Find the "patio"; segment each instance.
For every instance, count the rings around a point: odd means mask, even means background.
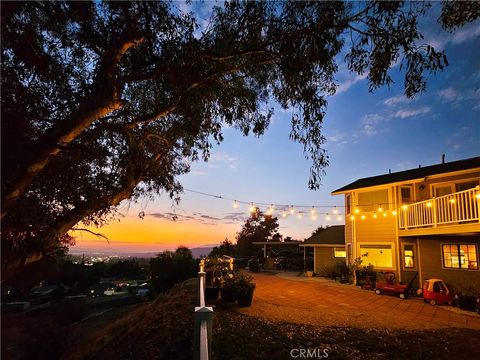
[[[250,308],[243,308],[238,311],[250,315],[270,319],[303,324],[309,324],[325,326],[344,326],[370,328],[432,329],[450,327],[480,329],[480,316],[444,306],[432,306],[423,302],[421,298],[414,298],[403,300],[393,296],[384,295],[378,296],[372,291],[364,290],[351,285],[344,285],[322,278],[311,278],[299,277],[292,273],[258,273],[253,275],[256,285],[253,304]]]

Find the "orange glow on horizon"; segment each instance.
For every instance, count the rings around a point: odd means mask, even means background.
[[[138,252],[162,250],[166,248],[173,249],[180,245],[186,246],[190,248],[196,247],[200,247],[206,244],[218,244],[227,237],[233,242],[235,234],[240,228],[239,224],[220,224],[210,225],[204,224],[194,221],[172,221],[163,219],[147,218],[141,219],[134,217],[127,217],[118,222],[113,222],[100,228],[90,227],[86,227],[91,231],[105,235],[110,241],[86,232],[80,231],[72,231],[70,234],[76,238],[76,247],[84,249],[101,250],[107,251],[119,248],[125,251],[129,251]]]

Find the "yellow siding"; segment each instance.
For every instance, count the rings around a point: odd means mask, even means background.
[[[434,196],[431,189],[433,184],[436,184],[452,182],[461,182],[466,181],[471,179],[475,179],[479,182],[480,175],[480,171],[476,170],[478,171],[474,171],[459,175],[451,176],[446,176],[435,178],[427,178],[426,180],[416,184],[415,185],[416,201],[421,201],[429,199]]]
[[[346,260],[343,258],[334,258],[334,247],[315,247],[314,249],[315,263],[315,267],[314,272],[322,276],[326,276],[333,271],[334,266],[336,262],[343,262]]]
[[[420,257],[422,276],[423,280],[430,278],[439,278],[445,281],[451,290],[460,285],[465,286],[472,286],[480,290],[480,270],[443,269],[442,261],[441,244],[466,243],[477,243],[477,251],[480,251],[480,239],[473,240],[470,238],[465,237],[464,239],[446,237],[441,239],[419,239]]]
[[[390,214],[386,217],[380,216],[376,219],[373,219],[370,214],[364,221],[358,215],[355,221],[356,231],[356,242],[396,242],[396,218]]]

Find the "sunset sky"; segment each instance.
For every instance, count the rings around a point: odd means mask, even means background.
[[[233,129],[224,129],[224,142],[213,150],[209,163],[200,162],[192,165],[191,173],[180,178],[184,188],[246,202],[316,206],[317,212],[332,214],[335,206],[343,213],[343,198],[329,195],[332,191],[359,178],[397,171],[439,163],[442,153],[446,153],[446,162],[480,155],[480,25],[478,21],[458,31],[453,35],[443,32],[433,16],[424,23],[425,41],[440,49],[446,49],[449,65],[443,72],[430,76],[427,91],[410,100],[403,96],[403,77],[397,65],[392,72],[395,83],[390,89],[382,88],[369,94],[367,80],[349,73],[339,59],[340,69],[337,78],[339,85],[336,96],[330,97],[323,130],[327,139],[326,148],[331,159],[319,191],[310,191],[307,187],[310,163],[304,157],[301,145],[289,141],[290,112],[278,109],[266,134],[259,138],[245,137]],[[183,245],[194,247],[217,244],[225,238],[234,239],[249,211],[249,206],[243,204],[234,209],[232,201],[209,197],[185,190],[180,205],[173,207],[169,197],[159,196],[154,201],[142,200],[135,204],[127,202],[122,204],[120,221],[96,230],[107,236],[109,241],[84,233],[77,232],[77,245],[71,249],[72,254],[90,251],[114,253],[136,253],[161,251]],[[329,222],[324,214],[313,220],[307,214],[300,220],[296,216],[279,220],[281,234],[304,240],[317,226],[344,223],[333,216]],[[193,3],[191,10],[206,18],[211,3]],[[143,211],[146,216],[141,220],[137,214]],[[171,221],[172,213],[177,215],[177,221]],[[189,10],[183,4],[179,4],[183,10]]]

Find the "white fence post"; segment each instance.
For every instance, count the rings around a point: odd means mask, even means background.
[[[204,267],[204,260],[202,259],[199,266],[200,270],[198,274],[199,280],[199,302],[200,306],[195,307],[194,318],[194,337],[193,360],[208,360],[211,349],[212,337],[213,308],[205,306],[205,295],[206,275]]]

